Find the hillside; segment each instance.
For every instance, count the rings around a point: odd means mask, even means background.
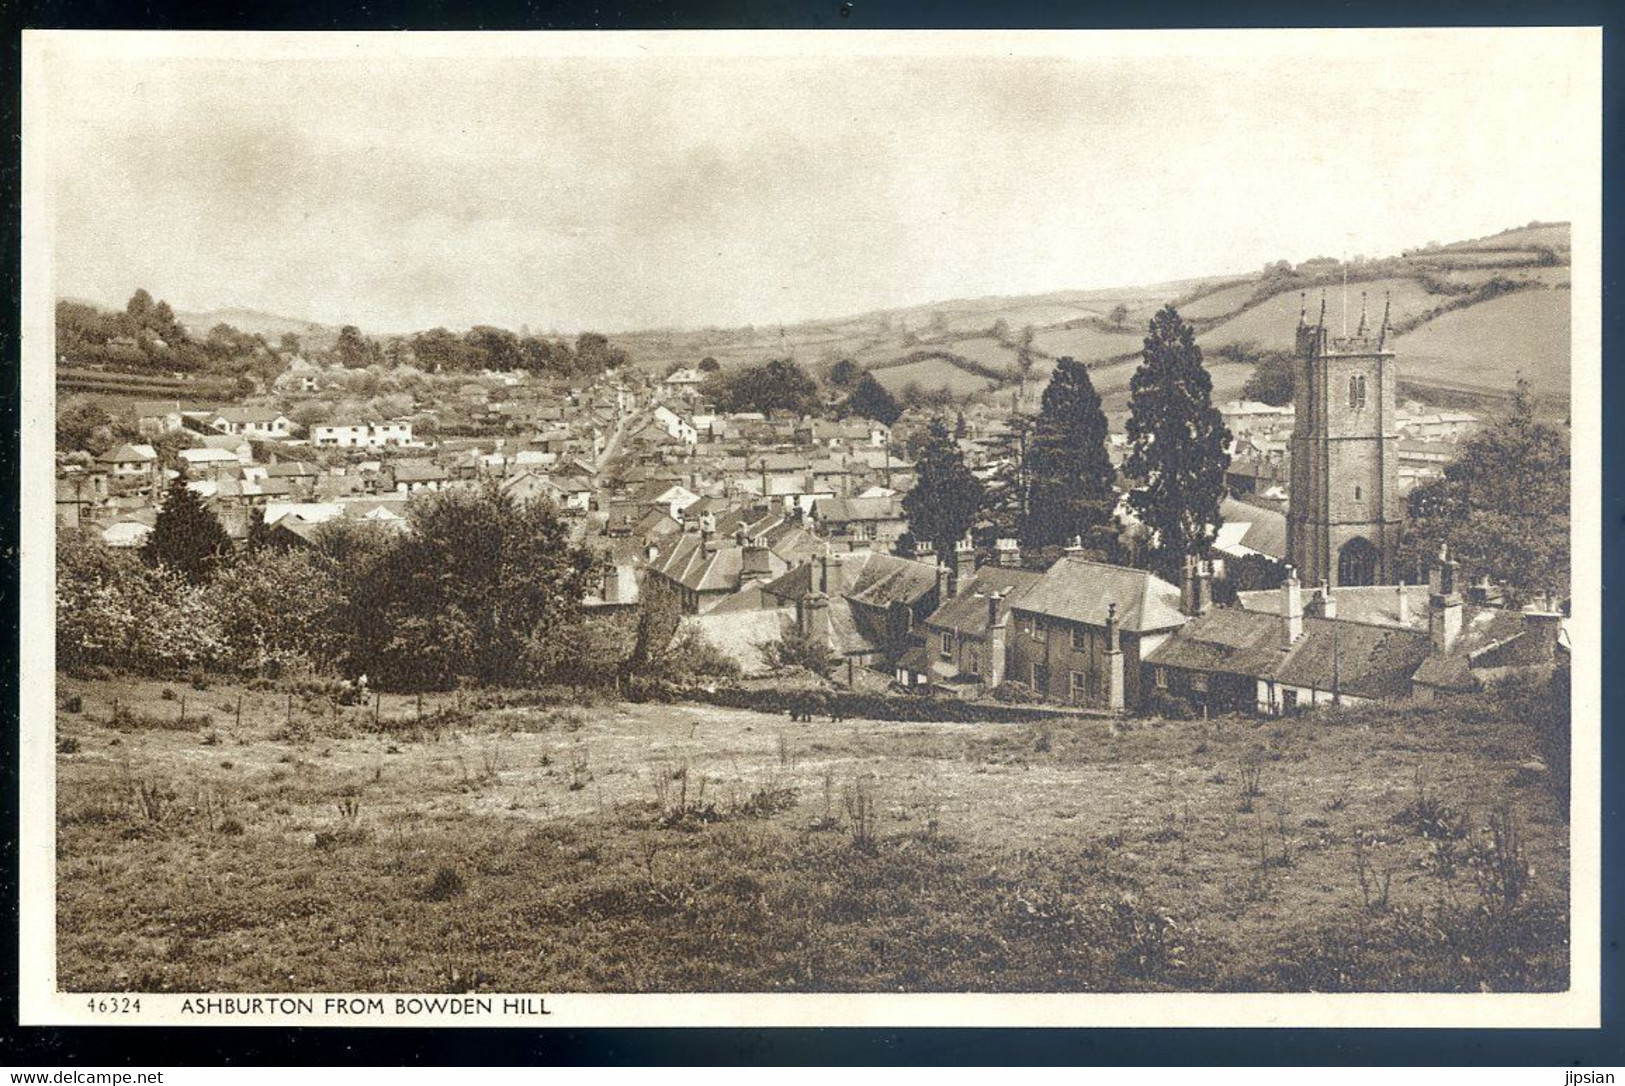
[[[1412,395],[1437,394],[1452,401],[1503,395],[1521,371],[1545,399],[1568,400],[1569,226],[1536,222],[1486,237],[1408,251],[1403,255],[1342,266],[1326,259],[1289,268],[1152,285],[1018,297],[966,299],[783,327],[630,333],[617,337],[637,363],[657,371],[712,355],[726,368],[788,356],[815,370],[849,357],[892,389],[947,390],[962,397],[992,391],[1018,380],[1017,345],[1024,329],[1032,329],[1030,389],[1041,386],[1055,358],[1069,355],[1090,363],[1108,408],[1122,405],[1140,348],[1145,322],[1158,307],[1172,301],[1195,326],[1200,344],[1211,354],[1223,346],[1275,351],[1291,348],[1300,307],[1307,304],[1313,318],[1324,295],[1329,324],[1341,331],[1346,296],[1348,325],[1356,324],[1363,291],[1371,320],[1379,320],[1385,300],[1390,304],[1400,371]],[[1223,399],[1238,393],[1250,370],[1245,366],[1214,364],[1215,396]]]
[[[217,324],[227,324],[246,334],[259,334],[274,342],[283,334],[293,334],[303,339],[308,338],[324,341],[335,339],[339,328],[311,321],[240,307],[230,307],[201,312],[179,312],[175,315],[191,334],[202,338]]]

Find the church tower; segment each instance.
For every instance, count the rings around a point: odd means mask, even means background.
[[[1300,309],[1295,367],[1295,423],[1290,445],[1291,473],[1288,519],[1288,558],[1305,584],[1354,585],[1389,584],[1397,580],[1396,555],[1402,512],[1397,480],[1397,445],[1394,352],[1388,348],[1389,314],[1386,301],[1381,325],[1375,332],[1368,326],[1363,293],[1358,330],[1340,337],[1329,336],[1323,296],[1318,321],[1309,325],[1305,308]]]

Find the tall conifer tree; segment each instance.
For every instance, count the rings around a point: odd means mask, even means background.
[[[144,545],[144,555],[149,562],[168,566],[195,584],[207,581],[214,569],[232,550],[231,540],[218,519],[203,503],[200,497],[188,487],[187,477],[182,473],[172,480],[156,518],[154,526]]]
[[[1131,379],[1131,415],[1127,428],[1132,450],[1124,469],[1140,483],[1129,499],[1144,526],[1152,533],[1151,567],[1166,576],[1176,576],[1186,555],[1206,555],[1221,521],[1219,507],[1224,495],[1230,434],[1211,402],[1212,383],[1190,327],[1170,304],[1153,316],[1144,343],[1143,362]]]
[[[950,561],[955,545],[974,527],[985,498],[984,486],[969,470],[945,420],[940,415],[931,421],[916,463],[917,484],[903,500],[903,510],[908,521],[908,532],[915,540],[931,542],[940,561]]]
[[[1066,545],[1078,537],[1086,548],[1104,556],[1111,552],[1114,536],[1112,516],[1116,498],[1115,473],[1106,449],[1107,420],[1085,365],[1068,356],[1058,360],[1050,382],[1043,395],[1041,412],[1035,424],[1027,456],[1026,472],[1028,492],[1021,532],[1022,545],[1031,549]]]

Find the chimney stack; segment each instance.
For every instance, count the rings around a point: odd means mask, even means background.
[[[1122,710],[1126,705],[1125,672],[1124,656],[1120,643],[1120,636],[1116,601],[1109,601],[1107,608],[1107,646],[1105,654],[1105,702],[1108,709]]]
[[[1004,606],[1004,596],[995,592],[989,599],[988,657],[985,678],[986,687],[990,690],[999,686],[1004,678],[1006,662],[1008,622]]]
[[[1081,542],[1081,536],[1073,536],[1064,549],[1065,556],[1071,558],[1082,557],[1085,552]]]
[[[976,569],[976,551],[971,541],[967,538],[956,542],[952,572],[953,579],[950,588],[950,593],[955,596],[968,589],[973,580]]]
[[[938,562],[936,566],[936,581],[937,605],[940,606],[952,598],[950,593],[951,583],[951,572],[945,564]]]
[[[1282,648],[1288,648],[1302,637],[1304,612],[1301,587],[1293,567],[1287,566],[1287,577],[1282,589]]]
[[[1448,653],[1453,647],[1461,630],[1463,618],[1462,600],[1456,589],[1456,562],[1449,558],[1447,548],[1441,547],[1438,560],[1429,574],[1429,631],[1433,649],[1438,654]]]
[[[825,595],[829,595],[829,551],[823,551],[818,556],[818,582],[813,587]]]
[[[1015,568],[1020,566],[1020,552],[1018,539],[1010,538],[999,538],[995,544],[995,548],[997,564],[1002,568]]]
[[[1197,615],[1207,614],[1212,608],[1212,589],[1213,571],[1212,562],[1205,560],[1198,560],[1196,591],[1196,599]]]
[[[1336,619],[1336,600],[1327,580],[1323,579],[1305,608],[1305,613],[1313,617]]]
[[[1409,597],[1407,591],[1407,586],[1402,580],[1397,589],[1397,618],[1400,625],[1408,627],[1410,623]]]

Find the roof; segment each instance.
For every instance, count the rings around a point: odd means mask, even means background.
[[[739,588],[743,563],[743,549],[730,545],[720,545],[708,553],[704,542],[698,535],[687,534],[675,540],[650,564],[650,569],[694,592],[732,592]]]
[[[237,453],[231,450],[213,447],[183,448],[175,452],[178,458],[189,463],[239,463],[239,457]]]
[[[1361,622],[1369,624],[1426,628],[1428,612],[1428,589],[1426,585],[1393,586],[1378,586],[1338,587],[1331,590],[1339,620]],[[1238,592],[1238,604],[1245,610],[1279,615],[1281,608],[1280,589]],[[1400,592],[1406,596],[1407,620],[1401,624],[1399,616]],[[1306,602],[1310,593],[1305,590]]]
[[[137,445],[123,444],[102,454],[97,458],[99,462],[110,463],[150,462],[156,460],[157,456],[156,452],[152,446],[144,444]]]
[[[870,552],[860,555],[853,555],[838,563],[831,563],[831,594],[838,592],[851,600],[871,607],[884,608],[896,603],[912,606],[937,588],[937,573],[935,565],[910,559]],[[840,569],[842,588],[837,591],[835,569]]]
[[[945,602],[926,620],[928,624],[975,637],[985,637],[989,624],[989,597],[995,593],[1005,597],[1006,609],[1042,578],[1043,574],[1017,568],[983,566],[957,596]]]
[[[1287,525],[1285,515],[1279,511],[1267,509],[1231,498],[1224,498],[1220,504],[1221,525],[1216,547],[1232,554],[1258,553],[1284,562],[1287,552]]]
[[[287,417],[281,412],[271,407],[229,407],[217,409],[213,413],[215,417],[234,423],[270,422]]]
[[[1146,663],[1188,669],[1267,677],[1282,659],[1282,625],[1279,616],[1230,608],[1216,608],[1187,622],[1182,628],[1147,655]]]
[[[1303,688],[1332,691],[1355,697],[1378,699],[1405,697],[1410,691],[1412,676],[1429,656],[1430,642],[1426,632],[1338,619],[1303,618],[1302,635],[1288,647],[1283,647],[1281,619],[1273,614],[1221,607],[1193,619],[1145,657],[1148,664],[1201,671],[1243,675]]]
[[[1410,693],[1412,676],[1428,657],[1431,643],[1426,633],[1395,627],[1386,627],[1342,620],[1305,617],[1302,637],[1294,643],[1273,676],[1277,681],[1295,686],[1331,690],[1353,696],[1379,699],[1404,697]]]
[[[866,498],[823,498],[814,503],[812,513],[816,519],[835,522],[895,520],[904,518],[900,497],[893,496]]]
[[[1070,556],[1055,563],[1023,596],[1012,609],[1103,628],[1106,624],[1108,603],[1117,604],[1116,615],[1120,630],[1136,633],[1182,626],[1187,618],[1179,609],[1180,589],[1145,571],[1101,563]]]

